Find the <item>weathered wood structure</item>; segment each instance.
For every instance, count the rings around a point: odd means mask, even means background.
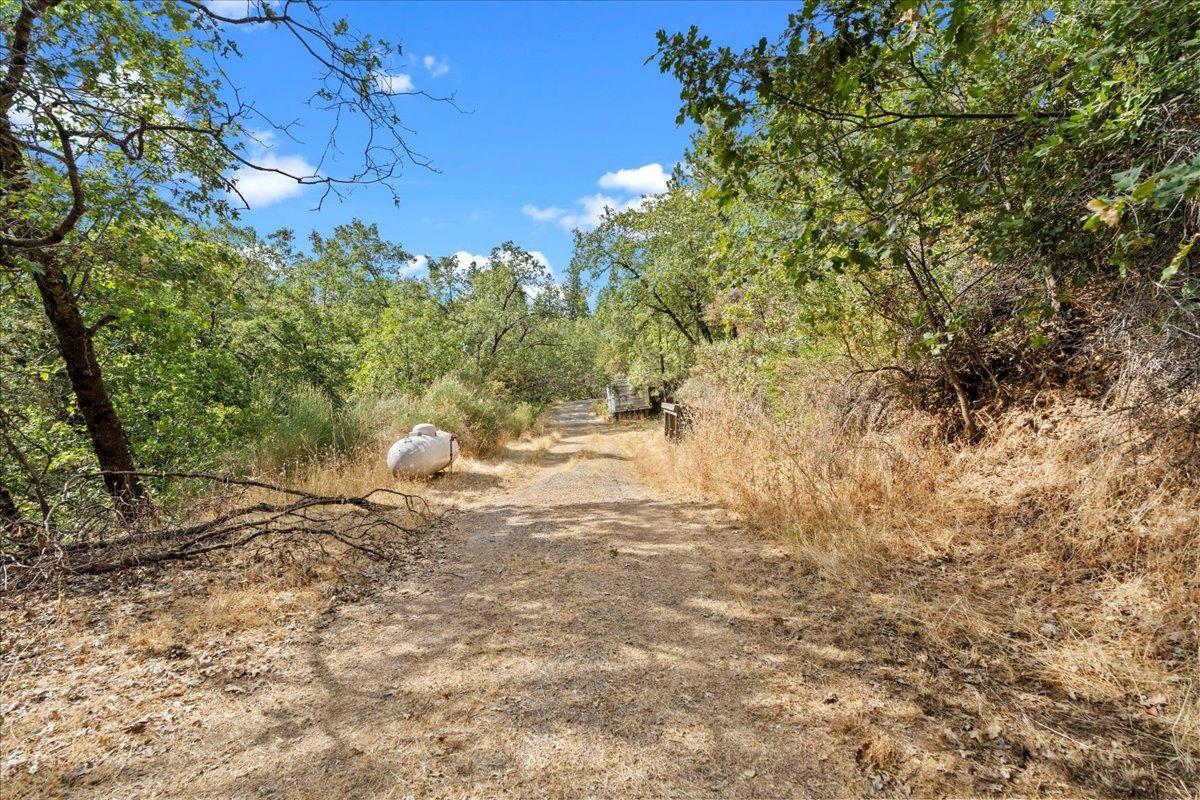
[[[626,380],[616,380],[606,388],[606,397],[609,415],[610,419],[617,419],[621,417],[647,413],[652,409],[652,404],[648,389],[644,388],[639,389],[632,387]]]
[[[673,440],[677,440],[681,438],[687,426],[687,420],[684,407],[678,403],[664,402],[661,404],[664,427],[663,431],[666,438]]]

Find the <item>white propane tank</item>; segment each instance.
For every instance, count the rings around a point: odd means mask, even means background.
[[[446,431],[439,430],[432,424],[423,423],[414,426],[410,433],[393,444],[387,455],[387,466],[394,476],[403,475],[413,477],[429,476],[448,467],[458,456],[458,442],[452,434]]]

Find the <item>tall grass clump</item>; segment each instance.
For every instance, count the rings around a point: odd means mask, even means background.
[[[481,385],[453,376],[443,376],[435,381],[420,394],[401,398],[396,402],[395,419],[399,430],[406,430],[419,423],[427,422],[455,434],[464,453],[484,457],[496,454],[506,441],[521,435],[533,426],[538,410],[528,402],[515,401],[497,384]]]
[[[378,426],[372,414],[374,403],[360,402],[339,405],[317,387],[306,386],[291,392],[280,405],[280,410],[266,423],[258,449],[258,461],[262,467],[272,471],[290,471],[321,461],[351,459],[370,439]]]
[[[533,428],[539,409],[529,403],[515,400],[497,384],[481,385],[449,375],[436,380],[420,393],[396,396],[362,395],[347,403],[337,403],[317,387],[304,387],[287,395],[263,424],[256,450],[256,466],[268,472],[298,474],[320,467],[340,471],[369,452],[374,460],[390,443],[419,423],[430,423],[457,435],[463,454],[482,457],[498,454],[505,442]]]

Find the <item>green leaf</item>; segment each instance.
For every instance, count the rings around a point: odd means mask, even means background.
[[[1136,201],[1142,201],[1152,196],[1157,186],[1157,181],[1153,178],[1149,178],[1135,186],[1131,194],[1132,198]]]
[[[1166,268],[1163,269],[1160,278],[1164,282],[1171,280],[1177,274],[1192,250],[1197,241],[1200,240],[1200,234],[1194,234],[1188,242],[1181,246]]]

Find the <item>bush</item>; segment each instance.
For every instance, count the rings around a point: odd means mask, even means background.
[[[289,470],[299,465],[331,458],[348,458],[361,448],[371,436],[373,429],[372,411],[375,405],[361,402],[339,406],[319,388],[308,386],[296,390],[286,397],[282,412],[268,423],[259,443],[258,460],[262,466],[276,470]]]
[[[520,402],[512,409],[510,422],[513,436],[517,436],[533,428],[535,422],[539,411],[533,404],[526,402]]]
[[[256,451],[258,467],[273,472],[289,472],[321,462],[351,459],[368,446],[386,447],[399,434],[424,421],[457,435],[462,453],[483,457],[497,453],[505,441],[531,429],[540,409],[527,402],[517,402],[496,384],[482,385],[446,375],[432,383],[421,394],[392,397],[365,395],[348,404],[337,404],[317,387],[304,387],[290,393],[262,427]]]
[[[407,430],[417,423],[427,422],[455,434],[464,453],[481,456],[487,456],[496,453],[507,439],[518,436],[531,428],[539,410],[527,402],[516,403],[497,385],[480,385],[451,376],[445,376],[432,383],[421,395],[404,397],[398,401],[395,416],[397,427]]]

